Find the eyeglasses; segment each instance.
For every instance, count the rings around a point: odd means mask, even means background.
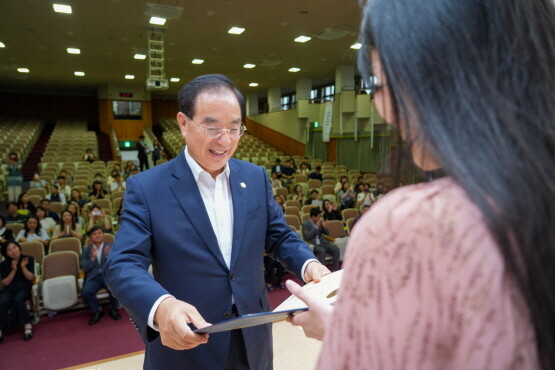
[[[243,135],[243,133],[247,130],[245,126],[241,123],[240,128],[227,128],[207,127],[188,117],[194,123],[204,129],[207,135],[211,138],[217,138],[221,136],[225,132],[227,132],[229,136],[233,138],[237,138]]]
[[[369,89],[371,92],[373,94],[380,90],[383,86],[381,79],[376,76],[373,75],[368,78],[368,84]]]

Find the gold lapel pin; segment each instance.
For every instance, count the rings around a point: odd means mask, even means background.
[[[242,188],[246,188],[246,184],[243,182],[241,182],[240,185]]]

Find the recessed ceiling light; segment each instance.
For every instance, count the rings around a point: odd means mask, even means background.
[[[194,64],[200,64],[204,63],[204,60],[202,59],[193,59],[192,62]]]
[[[134,59],[142,60],[146,59],[146,55],[144,54],[135,54],[134,57]]]
[[[164,25],[166,23],[166,19],[165,18],[157,17],[151,17],[150,20],[150,24],[159,25]]]
[[[356,50],[360,49],[362,45],[360,45],[362,44],[358,42],[353,44],[349,47]]]
[[[5,44],[2,42],[0,42],[0,48],[5,48]]]
[[[246,65],[245,63],[243,67],[247,69],[250,69],[255,67],[256,66],[255,64],[247,63]]]
[[[259,86],[259,84],[254,82],[253,83],[249,83],[250,88],[251,87],[255,87]]]
[[[174,77],[169,80],[172,82],[179,82],[180,80],[180,78]]]
[[[70,5],[58,4],[53,4],[53,8],[55,12],[68,14],[72,14],[72,8]]]
[[[301,35],[301,36],[298,37],[293,40],[296,42],[303,43],[311,40],[311,37]]]
[[[76,76],[81,76],[79,77],[84,76],[85,76],[85,73],[81,71],[75,71],[74,74]]]
[[[291,67],[293,68],[289,68],[288,71],[291,72],[299,72],[301,69],[297,67]]]
[[[130,80],[135,78],[135,76],[133,75],[125,75],[125,79],[129,79]]]
[[[242,34],[245,30],[245,28],[237,27],[233,27],[228,30],[228,31],[229,34],[233,34],[238,35]]]
[[[17,68],[17,71],[21,73],[28,73],[30,72],[28,68]]]
[[[67,53],[72,54],[80,54],[80,49],[76,48],[67,48]]]

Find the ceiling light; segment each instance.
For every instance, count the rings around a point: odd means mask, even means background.
[[[358,42],[353,44],[349,47],[352,49],[353,49],[357,50],[360,49],[362,45],[360,45],[362,44]]]
[[[76,76],[81,76],[79,77],[85,76],[85,73],[81,71],[75,71],[74,74]]]
[[[125,79],[129,79],[130,80],[135,78],[135,76],[133,75],[125,75]]]
[[[237,27],[233,27],[228,30],[228,31],[229,34],[233,34],[238,35],[242,34],[245,30],[245,28]]]
[[[53,8],[55,12],[68,14],[72,14],[72,8],[70,5],[58,4],[53,4]]]
[[[72,54],[80,54],[80,49],[76,48],[67,48],[67,53]]]
[[[5,44],[2,42],[0,42],[0,48],[5,48]]]
[[[251,87],[255,87],[259,86],[259,84],[254,82],[253,83],[249,83],[250,88]]]
[[[172,82],[179,82],[180,80],[180,78],[174,77],[169,80]]]
[[[301,35],[301,36],[298,37],[293,40],[296,42],[303,43],[311,40],[311,37]]]
[[[247,63],[248,64],[244,64],[243,67],[247,69],[250,69],[255,67],[256,66],[255,64]]]
[[[154,16],[150,18],[150,24],[159,25],[164,25],[166,23],[166,19],[165,18],[155,17]]]
[[[204,63],[204,60],[202,59],[193,59],[192,62],[194,64],[200,64]]]
[[[142,60],[146,59],[146,55],[144,54],[135,54],[134,57],[134,59]]]
[[[288,71],[291,72],[299,72],[301,69],[297,67],[291,67],[293,68],[289,68]]]
[[[28,73],[30,72],[28,68],[17,68],[17,71],[21,73]]]

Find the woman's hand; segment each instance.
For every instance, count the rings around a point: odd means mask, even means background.
[[[25,257],[23,259],[22,257],[21,264],[21,268],[23,268],[27,266],[28,264],[28,259],[29,258]]]
[[[17,266],[18,261],[16,260],[12,260],[11,263],[11,267],[12,271],[16,271],[18,267]]]
[[[289,316],[287,320],[294,325],[302,327],[307,337],[322,340],[324,336],[327,324],[331,319],[333,312],[333,306],[331,305],[323,299],[314,297],[304,290],[302,290],[301,286],[291,280],[287,280],[286,285],[289,291],[308,305],[309,310],[299,314]]]

